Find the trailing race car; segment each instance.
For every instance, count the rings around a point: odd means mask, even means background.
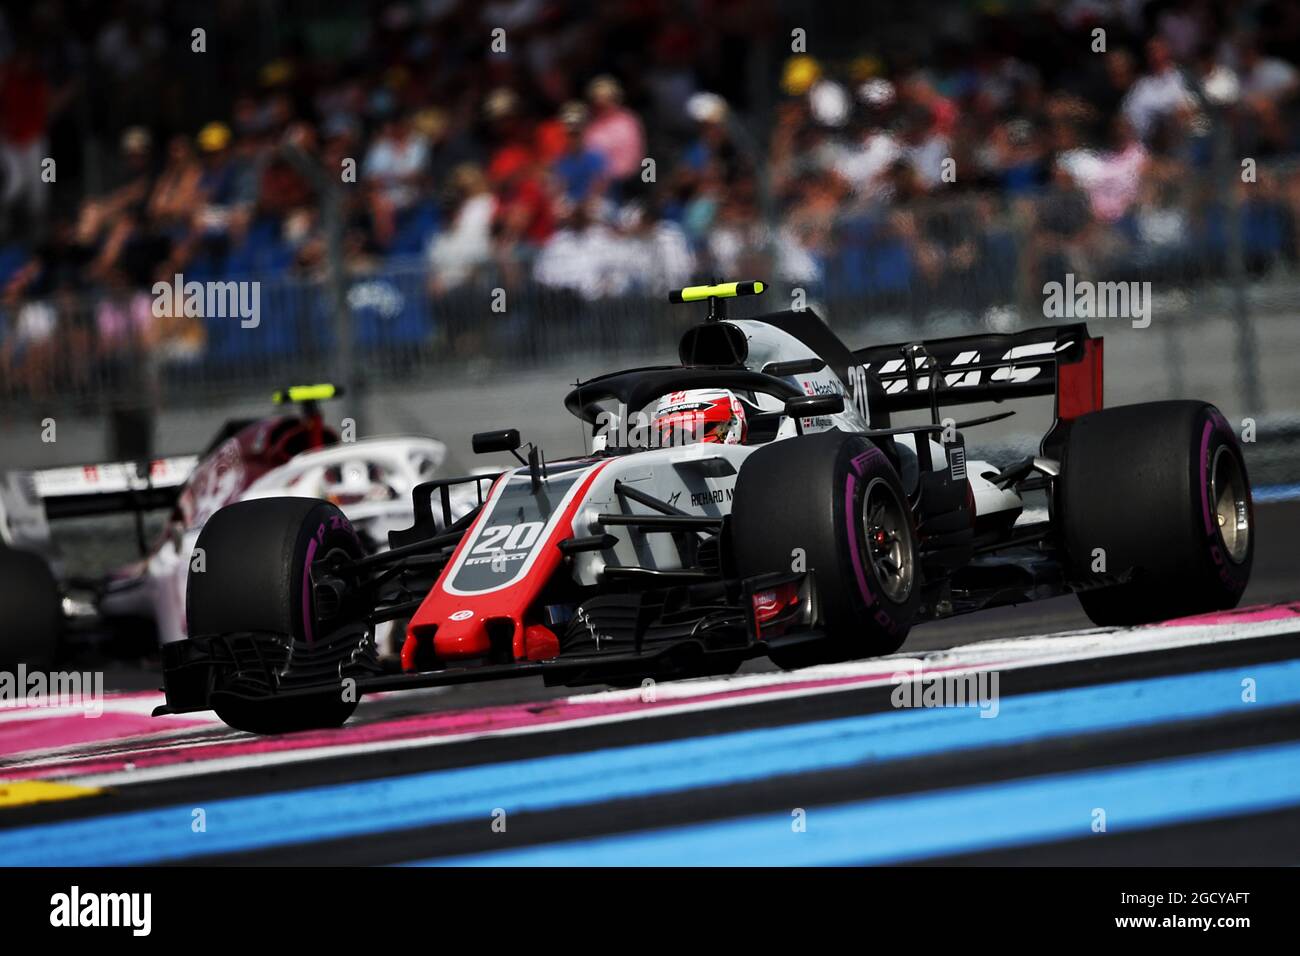
[[[208,568],[191,576],[188,603],[191,637],[164,648],[166,713],[212,708],[232,726],[263,732],[340,724],[363,692],[531,675],[562,685],[613,684],[731,672],[747,659],[764,654],[785,668],[886,654],[899,648],[912,626],[927,620],[1073,592],[1098,625],[1131,624],[1235,606],[1248,580],[1254,543],[1252,501],[1239,444],[1218,410],[1202,402],[1172,401],[1102,409],[1102,341],[1079,324],[849,350],[810,310],[728,321],[723,298],[763,291],[754,282],[681,289],[671,301],[709,301],[709,319],[684,333],[678,365],[635,369],[593,378],[568,393],[566,408],[592,427],[594,451],[584,457],[550,463],[512,429],[476,434],[475,451],[512,451],[521,464],[494,476],[438,479],[415,488],[415,523],[390,535],[391,551],[372,555],[342,510],[316,499],[282,498],[237,503],[216,513],[199,536]],[[963,430],[1006,417],[1011,411],[958,423],[940,416],[946,406],[1053,395],[1056,413],[1036,455],[1000,468],[967,457]],[[399,673],[385,672],[374,654],[374,629],[386,621],[409,618]],[[472,486],[480,503],[465,517],[450,512],[450,492]],[[921,424],[897,424],[894,416],[929,410]],[[1037,497],[1046,504],[1035,521],[1025,505]]]
[[[319,403],[342,393],[332,385],[296,386],[276,393],[274,402],[300,404],[299,414],[227,422],[202,454],[141,463],[112,463],[9,474],[0,488],[0,544],[10,545],[0,550],[0,620],[10,622],[0,640],[0,662],[49,663],[66,623],[96,634],[120,626],[136,633],[152,621],[162,644],[186,637],[185,592],[188,572],[207,560],[194,551],[202,527],[217,510],[233,502],[281,496],[307,496],[341,508],[357,531],[359,547],[369,553],[386,547],[388,533],[413,521],[411,490],[437,473],[447,456],[444,444],[428,438],[400,437],[345,441],[323,421]],[[113,513],[134,513],[140,559],[101,578],[83,579],[52,573],[59,563],[49,522]],[[164,509],[169,512],[161,532],[149,546],[145,532],[144,513]],[[454,510],[469,510],[457,501]]]

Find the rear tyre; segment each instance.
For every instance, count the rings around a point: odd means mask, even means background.
[[[1167,401],[1118,407],[1086,415],[1072,423],[1063,454],[1058,502],[1072,576],[1086,583],[1097,583],[1103,558],[1105,575],[1131,573],[1127,582],[1079,592],[1080,603],[1092,622],[1102,626],[1131,626],[1236,607],[1249,579],[1254,552],[1254,515],[1245,462],[1235,434],[1215,406],[1196,401]]]
[[[892,653],[902,645],[919,608],[921,585],[915,530],[910,508],[896,471],[884,452],[867,438],[835,431],[799,437],[761,447],[744,462],[735,489],[730,526],[731,551],[737,572],[744,577],[805,567],[813,574],[826,636],[819,640],[771,649],[771,660],[786,669]]]
[[[308,644],[324,633],[316,608],[312,576],[312,564],[335,553],[352,559],[363,555],[363,548],[346,517],[337,507],[317,499],[278,497],[236,503],[216,512],[203,528],[195,547],[202,550],[204,571],[191,571],[187,591],[188,633],[195,638],[257,631]],[[344,699],[341,690],[332,689],[311,695],[249,700],[218,691],[213,693],[213,708],[221,719],[237,729],[263,734],[341,726],[355,710],[358,701]]]
[[[49,670],[55,662],[63,629],[62,598],[58,584],[44,559],[33,553],[13,549],[0,543],[0,669],[12,671],[21,663],[34,670]]]

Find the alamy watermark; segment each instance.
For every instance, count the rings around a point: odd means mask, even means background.
[[[896,708],[970,707],[980,709],[980,718],[993,718],[999,714],[999,673],[995,671],[982,671],[957,675],[944,674],[930,675],[923,672],[922,666],[918,663],[909,670],[895,672],[890,679],[895,687],[891,695],[891,704]]]
[[[595,436],[599,439],[603,438],[605,448],[625,448],[652,449],[687,446],[699,442],[705,437],[707,424],[703,413],[680,412],[659,420],[648,414],[638,411],[625,417],[611,412],[602,411],[597,415]]]
[[[102,716],[103,711],[104,689],[104,676],[102,672],[47,672],[28,669],[26,665],[20,663],[16,671],[0,671],[0,709],[39,708],[80,709],[87,718]]]
[[[242,328],[257,328],[260,324],[260,281],[186,281],[181,273],[176,273],[171,282],[159,280],[151,287],[154,296],[152,311],[155,318],[173,317],[200,318],[238,318]]]
[[[128,928],[135,937],[149,936],[151,932],[152,893],[146,892],[83,892],[78,885],[72,885],[68,892],[53,894],[50,899],[51,910],[49,919],[51,927],[62,928]]]
[[[1150,281],[1098,282],[1076,279],[1073,273],[1066,273],[1064,282],[1050,281],[1043,285],[1043,313],[1046,318],[1061,319],[1123,318],[1131,320],[1133,328],[1147,328],[1151,323],[1151,285]]]

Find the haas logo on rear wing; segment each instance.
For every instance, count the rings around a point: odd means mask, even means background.
[[[1090,337],[1084,324],[1066,326],[1032,329],[1017,333],[975,335],[859,349],[852,353],[857,363],[846,370],[855,408],[866,417],[868,409],[890,412],[927,408],[936,400],[941,406],[1047,395],[1056,395],[1058,417],[1068,419],[1102,407],[1102,339]]]

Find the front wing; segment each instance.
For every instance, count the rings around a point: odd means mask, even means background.
[[[625,685],[648,679],[677,679],[730,672],[746,659],[765,656],[771,648],[815,640],[824,635],[809,624],[815,619],[816,598],[810,573],[766,575],[743,582],[734,625],[704,629],[693,635],[656,639],[652,632],[639,636],[632,645],[591,653],[568,653],[550,660],[457,666],[396,673],[378,659],[370,629],[355,624],[312,644],[287,641],[283,635],[251,632],[217,636],[199,636],[163,646],[165,704],[154,711],[155,715],[186,713],[210,709],[224,696],[252,700],[314,697],[330,692],[362,694],[541,676],[548,686]],[[776,592],[793,596],[774,608],[770,596]]]

